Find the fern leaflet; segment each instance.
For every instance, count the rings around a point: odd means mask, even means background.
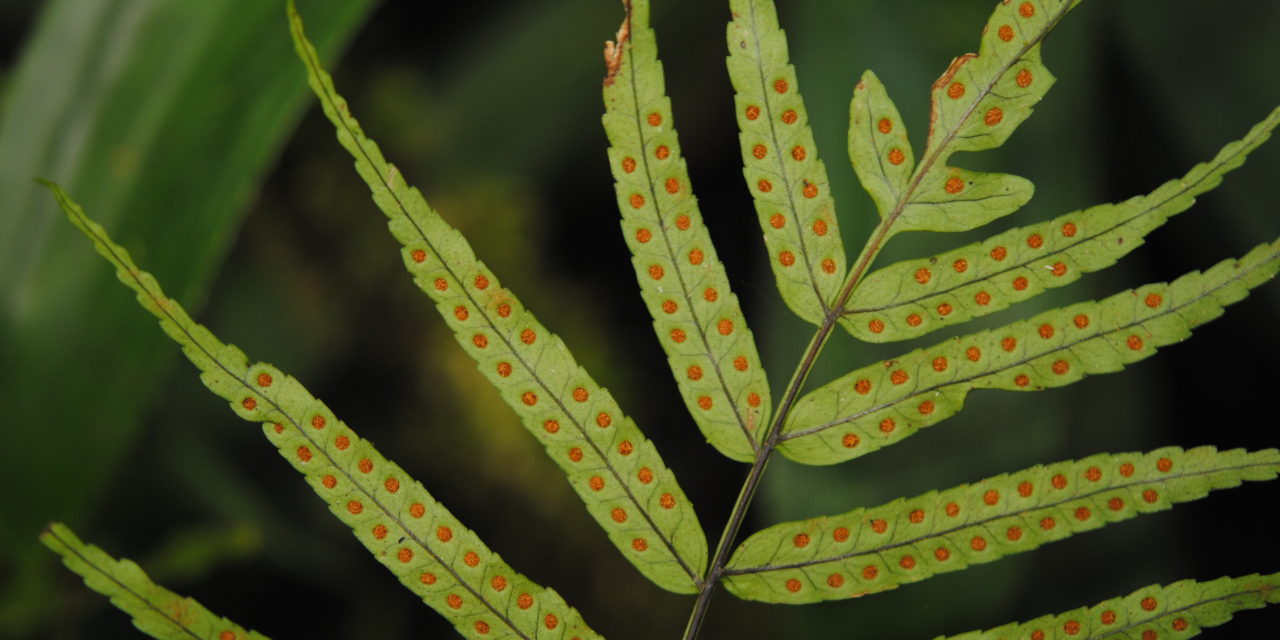
[[[773,0],[730,0],[733,19],[728,28],[728,72],[736,92],[735,101],[746,180],[754,201],[780,295],[789,308],[806,321],[821,325],[845,278],[845,253],[839,232],[826,170],[818,154],[793,65],[789,64],[785,34],[779,25]]]
[[[89,588],[109,598],[116,607],[132,616],[138,629],[158,640],[269,640],[255,631],[248,631],[225,618],[217,616],[193,599],[180,596],[154,583],[138,565],[127,559],[117,560],[96,546],[84,543],[65,524],[53,523],[39,536],[42,542],[61,557],[68,568],[82,577]]]
[[[1049,615],[1021,624],[1011,624],[987,631],[975,631],[956,636],[939,637],[935,640],[1001,640],[1008,638],[1099,640],[1106,638],[1126,638],[1146,640],[1169,638],[1183,639],[1197,636],[1203,628],[1219,626],[1228,622],[1236,611],[1261,608],[1280,601],[1280,574],[1255,575],[1238,578],[1223,578],[1206,582],[1186,580],[1165,586],[1153,585],[1138,590],[1127,596],[1114,598],[1093,606],[1055,615]]]
[[[1105,204],[1066,214],[1050,221],[1003,232],[987,240],[928,258],[900,262],[871,273],[859,286],[856,306],[846,310],[840,322],[857,338],[874,343],[910,339],[944,327],[998,311],[1050,289],[1072,283],[1085,273],[1101,270],[1143,244],[1145,235],[1194,204],[1196,196],[1217,187],[1226,173],[1242,165],[1249,153],[1265,142],[1280,121],[1280,107],[1250,130],[1244,138],[1226,145],[1211,161],[1194,166],[1184,177],[1167,182],[1149,194],[1117,204]],[[885,183],[872,181],[864,184],[870,191]]]
[[[980,54],[966,54],[955,59],[931,89],[930,129],[924,153],[909,181],[900,187],[896,201],[876,200],[891,234],[909,230],[962,231],[975,228],[1015,211],[1030,199],[1034,188],[1026,179],[1005,174],[983,173],[947,166],[950,156],[957,151],[977,151],[1000,146],[1033,109],[1055,80],[1040,61],[1040,45],[1049,32],[1080,0],[1041,0],[1016,4],[1006,2],[998,4],[987,24]],[[897,123],[891,119],[895,111],[870,112],[866,122],[876,121],[875,135],[890,136]],[[852,160],[864,184],[873,177],[860,175],[881,163],[882,159],[856,155]],[[875,104],[892,105],[881,88]],[[884,161],[894,164],[892,148],[882,153]]]
[[[1192,449],[1165,448],[1148,453],[1106,454],[1029,469],[946,490],[833,516],[772,526],[744,540],[727,567],[725,585],[734,594],[745,599],[794,604],[846,598],[887,589],[1039,547],[1045,543],[1205,496],[1211,490],[1238,486],[1243,481],[1271,480],[1280,472],[1280,452],[1273,449],[1252,453],[1239,450],[1219,452],[1209,446]]]
[[[754,461],[764,429],[761,423],[771,415],[769,389],[753,337],[703,223],[680,150],[669,99],[664,95],[664,76],[653,31],[649,26],[649,0],[630,0],[624,24],[606,57],[610,75],[605,81],[604,98],[607,109],[603,121],[611,143],[609,154],[623,220],[622,224],[644,300],[688,409],[708,441],[727,457],[744,462]]]
[[[1091,374],[1108,373],[1155,354],[1156,348],[1184,340],[1193,328],[1220,316],[1225,306],[1245,298],[1250,289],[1270,280],[1280,268],[1280,242],[1259,246],[1238,260],[1225,260],[1204,273],[1192,272],[1169,284],[1152,284],[1116,294],[1101,301],[1077,303],[999,328],[955,338],[892,360],[860,368],[812,392],[800,400],[783,429],[781,451],[790,458],[808,464],[830,464],[857,457],[899,441],[960,411],[970,389],[983,388],[1029,391],[1066,385]]]
[[[915,168],[914,155],[903,120],[876,74],[868,69],[856,86],[850,108],[850,126],[848,138],[848,153],[859,180],[874,202],[882,219],[888,217],[897,202],[902,199]]]
[[[378,207],[387,215],[390,232],[403,246],[403,261],[418,287],[432,298],[461,345],[564,472],[589,511],[622,554],[647,577],[669,591],[695,593],[707,557],[706,540],[691,504],[656,450],[606,390],[595,383],[577,363],[561,340],[542,326],[475,256],[468,242],[430,207],[417,189],[408,186],[397,168],[384,160],[377,144],[365,136],[304,35],[301,19],[291,1],[289,15],[296,48],[307,69],[309,81],[344,148],[350,152]]]
[[[354,432],[298,382],[266,363],[251,363],[239,348],[221,342],[165,295],[152,275],[137,268],[131,257],[58,186],[47,182],[74,225],[93,241],[96,249],[116,268],[118,279],[136,292],[140,305],[159,319],[162,329],[181,346],[184,353],[201,372],[201,380],[211,391],[228,401],[231,408],[242,419],[263,424],[264,433],[342,522],[351,527],[358,540],[411,591],[453,624],[466,637],[560,638],[567,630],[585,637],[597,637],[559,595],[516,573],[445,509],[421,485]]]

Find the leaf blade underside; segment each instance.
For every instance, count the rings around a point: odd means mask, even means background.
[[[1083,640],[1101,640],[1105,638],[1189,638],[1199,635],[1203,628],[1218,626],[1230,621],[1236,611],[1261,608],[1280,601],[1280,574],[1254,575],[1237,578],[1226,577],[1206,582],[1184,580],[1166,586],[1150,585],[1125,596],[1114,598],[1092,606],[1054,615],[1047,615],[1025,623],[1014,623],[985,631],[975,631],[956,636],[940,636],[934,640],[1001,640],[1007,638],[1068,638]]]
[[[1168,284],[1151,284],[1119,293],[1105,299],[1066,306],[999,328],[955,338],[886,362],[863,367],[813,391],[800,400],[784,427],[780,450],[791,459],[807,464],[832,464],[866,454],[899,441],[958,412],[970,390],[981,388],[1032,391],[1069,384],[1089,375],[1113,372],[1155,353],[1156,348],[1181,341],[1190,335],[1191,329],[1222,315],[1225,306],[1245,298],[1250,290],[1272,278],[1280,267],[1280,242],[1258,246],[1240,259],[1227,259],[1204,272],[1194,271]]]
[[[60,556],[68,569],[81,576],[90,589],[109,598],[112,604],[132,617],[137,628],[152,637],[162,640],[269,640],[266,636],[254,631],[247,630],[225,618],[218,616],[193,599],[181,596],[153,582],[139,566],[130,560],[114,558],[98,547],[81,541],[65,524],[51,523],[40,535],[40,541]]]
[[[420,484],[354,432],[296,380],[265,363],[251,363],[238,347],[220,342],[208,329],[195,322],[177,302],[167,297],[153,276],[137,267],[130,256],[57,185],[46,182],[74,225],[93,241],[96,250],[114,266],[121,282],[135,291],[139,304],[154,316],[200,372],[202,382],[244,420],[261,423],[265,435],[340,520],[351,527],[357,539],[411,591],[448,620],[466,637],[558,638],[567,630],[598,638],[558,594],[518,574],[464,526]]]
[[[752,194],[775,279],[784,302],[796,315],[812,323],[821,325],[846,276],[845,252],[839,233],[827,172],[818,154],[793,66],[788,61],[786,36],[779,25],[773,0],[730,0],[733,21],[728,25],[728,71],[735,90],[735,105],[748,190]]]
[[[603,87],[606,113],[602,119],[611,144],[608,153],[616,187],[623,230],[644,300],[654,320],[654,327],[690,414],[712,446],[731,459],[746,462],[754,461],[771,407],[769,389],[756,345],[699,211],[679,145],[653,30],[649,26],[649,0],[630,0],[626,22],[607,58],[610,74]]]
[[[892,225],[892,233],[913,230],[945,231],[949,232],[969,230],[1016,211],[1032,198],[1034,187],[1027,179],[1007,174],[976,172],[947,165],[950,156],[957,151],[976,151],[999,147],[1030,114],[1055,80],[1040,60],[1040,44],[1052,29],[1081,0],[1038,0],[997,5],[985,28],[979,54],[966,54],[956,58],[931,88],[930,126],[926,146],[914,173],[886,218]],[[871,120],[879,121],[887,115],[871,112]],[[891,135],[889,130],[881,129],[880,134]]]
[[[910,339],[950,325],[996,312],[1048,290],[1074,282],[1084,274],[1106,268],[1144,243],[1144,237],[1175,215],[1191,207],[1199,195],[1217,187],[1228,172],[1243,165],[1248,154],[1268,140],[1273,129],[1280,123],[1279,107],[1240,139],[1225,146],[1212,160],[1195,166],[1179,179],[1170,180],[1148,194],[1134,197],[1121,203],[1099,205],[1065,214],[1050,221],[1009,230],[986,240],[928,258],[902,261],[873,272],[860,284],[856,307],[845,310],[840,321],[856,338],[874,343]]]
[[[848,155],[861,184],[871,197],[882,219],[888,216],[907,189],[915,168],[915,160],[905,124],[882,83],[873,71],[867,70],[856,86],[850,108],[850,127],[848,137]]]
[[[772,526],[744,540],[727,567],[725,584],[729,591],[744,599],[793,604],[847,598],[883,590],[1037,548],[1043,544],[1205,496],[1210,490],[1238,486],[1243,481],[1273,480],[1280,471],[1280,452],[1274,449],[1248,453],[1240,449],[1220,452],[1209,446],[1186,450],[1170,446],[1147,453],[1101,454],[1084,459],[1039,466],[975,483],[843,514]]]
[[[595,383],[570,354],[563,342],[539,323],[475,255],[467,241],[432,209],[418,190],[406,184],[398,169],[385,161],[377,144],[365,136],[303,33],[301,19],[290,2],[290,22],[297,50],[307,69],[309,82],[336,131],[340,144],[352,154],[358,172],[370,188],[374,202],[387,215],[389,231],[403,245],[402,260],[418,287],[432,299],[460,344],[562,470],[590,513],[622,554],[645,576],[665,589],[679,593],[696,592],[707,555],[707,542],[691,504],[656,450],[607,390]]]

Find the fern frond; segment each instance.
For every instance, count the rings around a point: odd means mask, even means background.
[[[880,205],[883,217],[892,222],[892,233],[911,230],[967,231],[1015,211],[1031,198],[1034,188],[1027,179],[1006,174],[975,172],[947,165],[954,152],[985,150],[1001,145],[1030,114],[1055,80],[1040,60],[1040,46],[1049,32],[1081,0],[1038,0],[999,3],[985,26],[980,53],[958,56],[932,87],[929,135],[918,167],[892,206]],[[884,158],[854,157],[854,165],[874,166],[883,161],[892,163],[891,150],[881,150]],[[880,122],[887,115],[872,113],[870,119]],[[892,135],[881,128],[876,134]]]
[[[89,588],[109,598],[117,608],[133,617],[135,626],[146,634],[161,640],[268,640],[266,636],[253,631],[249,631],[225,618],[217,616],[193,599],[176,594],[153,582],[138,565],[127,559],[117,560],[98,547],[83,542],[64,524],[52,522],[40,536],[42,543],[61,556],[67,568],[82,577]]]
[[[289,15],[296,48],[307,69],[309,81],[344,148],[350,152],[378,207],[387,215],[390,232],[403,246],[403,261],[415,282],[434,302],[462,346],[563,471],[589,511],[621,553],[647,577],[667,590],[684,593],[696,592],[707,555],[707,542],[691,504],[655,449],[606,389],[595,383],[572,356],[562,341],[543,327],[476,257],[466,239],[432,210],[418,190],[407,185],[397,168],[385,161],[377,144],[365,136],[304,35],[301,19],[291,1]]]
[[[1251,453],[1240,450],[1220,452],[1209,446],[1192,449],[1166,448],[1147,453],[1103,454],[1029,469],[942,491],[838,515],[772,526],[746,539],[729,562],[724,585],[734,594],[745,599],[794,604],[847,598],[887,589],[1039,547],[1040,545],[1205,496],[1210,490],[1234,487],[1245,481],[1271,480],[1280,472],[1280,452],[1274,449]]]
[[[605,115],[602,120],[610,141],[609,158],[616,185],[623,230],[643,296],[685,403],[706,439],[723,454],[737,461],[754,461],[771,405],[767,380],[752,336],[699,212],[676,133],[669,99],[665,96],[663,66],[658,59],[655,35],[649,24],[649,0],[629,0],[626,17],[616,43],[610,43],[606,58],[609,74],[604,87]]]
[[[827,174],[815,144],[793,66],[789,64],[786,37],[779,25],[772,0],[731,0],[733,19],[728,28],[728,71],[736,92],[735,103],[747,183],[755,204],[778,288],[787,307],[805,320],[820,325],[845,278],[845,253],[839,233]]]
[[[1254,575],[1237,578],[1226,577],[1206,582],[1186,580],[1165,586],[1153,585],[1138,590],[1126,596],[1111,599],[1093,606],[1055,615],[1049,615],[1021,624],[1011,624],[986,631],[975,631],[956,636],[940,637],[934,640],[1002,640],[1009,638],[1100,640],[1107,638],[1126,638],[1146,640],[1165,638],[1185,639],[1199,635],[1203,628],[1218,626],[1230,621],[1236,611],[1261,608],[1280,601],[1280,574]]]
[[[1191,329],[1220,316],[1225,306],[1245,298],[1251,288],[1268,281],[1280,268],[1280,240],[1259,246],[1238,260],[1225,260],[1204,273],[1192,272],[1169,284],[1150,284],[1097,301],[1074,304],[999,328],[949,340],[883,363],[870,365],[841,377],[803,397],[783,428],[781,451],[790,458],[806,464],[830,464],[857,457],[896,442],[959,411],[970,389],[985,388],[1027,391],[1067,385],[1087,375],[1112,372],[1155,354],[1156,348],[1188,338]]]
[[[142,307],[159,319],[162,329],[180,345],[184,353],[201,372],[202,383],[225,400],[240,418],[262,424],[264,433],[342,522],[351,527],[358,540],[407,587],[468,637],[560,638],[567,629],[586,637],[597,637],[558,594],[516,573],[440,504],[421,485],[355,433],[297,381],[265,363],[251,363],[238,347],[220,342],[208,329],[194,322],[179,304],[166,296],[152,275],[138,268],[130,256],[57,185],[47,183],[73,223],[92,240],[96,248],[116,269],[119,280],[135,291]]]
[[[999,311],[1050,289],[1071,283],[1086,273],[1104,269],[1144,243],[1144,236],[1193,204],[1197,196],[1218,186],[1224,174],[1244,164],[1247,155],[1267,140],[1280,120],[1280,107],[1240,139],[1225,146],[1211,161],[1197,165],[1181,178],[1169,181],[1147,195],[1134,197],[1122,203],[1100,205],[1062,215],[1048,222],[1010,230],[989,239],[928,258],[900,262],[872,273],[859,286],[856,306],[845,311],[841,322],[854,336],[869,342],[884,342],[914,338],[940,328]],[[870,192],[879,182],[864,183]]]

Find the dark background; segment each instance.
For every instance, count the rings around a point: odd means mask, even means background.
[[[171,292],[220,337],[296,376],[348,423],[416,477],[519,571],[558,591],[607,637],[678,637],[692,600],[653,588],[614,552],[537,446],[481,377],[401,267],[397,247],[313,100],[299,100],[256,164],[244,162],[245,197],[230,197],[208,244],[156,249],[201,220],[183,214],[195,192],[119,213],[124,244],[168,287],[172,270],[187,274]],[[601,44],[616,31],[621,7],[601,0],[467,4],[386,2],[335,27],[333,51],[351,33],[334,78],[368,133],[503,279],[636,419],[678,475],[714,542],[746,469],[716,456],[685,415],[640,299],[618,226],[600,116]],[[50,350],[42,357],[57,377],[37,395],[25,390],[19,337],[1,355],[7,491],[32,492],[57,477],[62,498],[0,504],[6,547],[0,554],[0,638],[136,638],[129,621],[32,543],[41,523],[57,518],[117,556],[134,558],[161,583],[271,637],[405,638],[451,634],[447,624],[386,575],[251,426],[230,415],[171,347],[123,348],[111,332],[99,351]],[[955,159],[960,166],[1013,172],[1034,180],[1038,194],[1024,212],[971,235],[907,234],[895,239],[878,264],[933,253],[1081,207],[1144,193],[1217,152],[1280,102],[1274,71],[1280,2],[1084,2],[1048,40],[1044,59],[1060,82],[1002,149]],[[1050,461],[1166,446],[1275,447],[1276,322],[1280,293],[1272,283],[1181,344],[1126,371],[1041,393],[975,392],[963,414],[883,452],[835,468],[809,468],[775,460],[744,534],[776,522],[872,505]],[[1277,570],[1274,487],[1255,484],[1023,554],[869,598],[797,608],[744,603],[717,594],[704,637],[928,638],[1072,609],[1152,584]],[[926,129],[929,85],[955,55],[974,49],[990,2],[930,0],[892,3],[795,1],[778,3],[819,145],[832,179],[846,247],[855,252],[875,221],[848,165],[844,139],[851,88],[864,68],[874,68],[899,105],[918,149]],[[727,9],[721,2],[658,2],[653,19],[695,192],[779,392],[813,330],[779,305],[741,173],[723,45]],[[965,332],[1209,266],[1278,236],[1275,183],[1280,156],[1272,143],[1116,267],[965,328]],[[103,448],[68,436],[46,461],[13,443],[47,441],[58,428],[57,405],[85,403],[76,385],[99,385],[124,370],[141,399],[98,433]],[[58,3],[0,2],[0,91],[10,144],[23,117],[17,66],[36,26]],[[120,310],[82,312],[58,328],[73,336],[102,334],[107,312],[141,332],[159,333],[95,256],[81,262]],[[925,344],[865,346],[837,332],[810,385]],[[139,159],[136,169],[100,178],[158,188],[187,179],[206,158],[198,151]],[[1204,638],[1266,637],[1278,614],[1248,612]],[[84,117],[145,119],[161,78],[131,94],[140,107]],[[22,337],[19,290],[11,289],[1,329]],[[87,242],[41,245],[42,255],[91,255]],[[163,129],[178,139],[208,125],[175,117]],[[10,165],[4,170],[64,180],[56,166]],[[232,82],[265,63],[251,55],[221,81]],[[1,193],[0,216],[29,216]],[[105,2],[113,12],[166,2]],[[275,38],[288,45],[281,6]],[[92,216],[95,200],[72,189]],[[217,87],[207,75],[191,91]]]

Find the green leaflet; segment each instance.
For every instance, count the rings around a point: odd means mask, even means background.
[[[706,438],[723,454],[737,461],[755,461],[764,421],[771,415],[769,389],[756,345],[701,217],[678,142],[669,101],[664,94],[663,69],[658,57],[654,32],[649,26],[649,1],[633,0],[615,45],[606,59],[610,74],[604,85],[606,113],[602,120],[611,144],[608,154],[616,185],[624,235],[631,251],[641,291],[685,403]]]
[[[337,517],[352,528],[358,540],[407,587],[469,637],[559,638],[566,630],[578,631],[585,637],[597,637],[559,595],[516,573],[455,518],[418,483],[357,435],[299,383],[266,363],[250,363],[240,348],[220,342],[208,329],[194,322],[176,302],[167,298],[152,275],[139,269],[130,256],[57,185],[46,182],[73,223],[93,241],[96,249],[115,266],[119,280],[136,292],[139,303],[159,319],[162,329],[181,346],[184,353],[201,371],[201,380],[211,391],[227,400],[232,410],[244,420],[263,423],[263,432],[285,459],[299,471]]]
[[[1023,178],[1006,174],[982,173],[946,166],[951,155],[958,151],[975,151],[993,148],[1003,143],[1018,125],[1030,115],[1034,106],[1044,95],[1055,80],[1040,60],[1040,45],[1047,33],[1081,0],[1042,0],[999,3],[985,27],[980,53],[958,56],[931,89],[932,106],[928,139],[918,167],[896,203],[876,202],[893,222],[892,233],[910,230],[961,231],[972,229],[1019,209],[1032,197],[1033,185]],[[858,154],[852,158],[855,167],[863,166],[860,177],[882,160]],[[894,116],[890,111],[878,113],[872,110],[870,119],[877,122]],[[882,151],[883,160],[892,163],[891,148]],[[886,95],[875,103],[892,106]],[[874,135],[893,135],[879,130]]]
[[[1105,204],[1066,214],[1051,221],[1008,231],[981,242],[929,258],[899,262],[870,274],[859,287],[856,306],[846,311],[840,322],[855,336],[865,341],[884,342],[914,338],[940,328],[999,311],[1047,290],[1073,282],[1085,273],[1103,269],[1143,244],[1144,236],[1193,204],[1196,196],[1218,186],[1224,174],[1242,165],[1249,153],[1266,141],[1280,120],[1279,107],[1241,139],[1225,146],[1211,161],[1197,165],[1181,178],[1169,181],[1147,195],[1135,197],[1118,204]]]
[[[108,597],[115,606],[133,617],[135,626],[148,635],[161,640],[190,640],[194,638],[210,640],[267,640],[266,636],[247,630],[224,618],[218,617],[193,599],[180,596],[154,583],[138,565],[129,560],[117,560],[98,547],[84,543],[65,524],[53,523],[39,536],[42,542],[62,557],[65,565],[83,578],[89,588]]]
[[[562,341],[540,324],[477,258],[464,238],[433,211],[417,189],[406,185],[398,169],[384,160],[377,144],[365,137],[304,34],[300,17],[290,2],[290,18],[295,44],[326,115],[336,127],[338,140],[354,157],[356,169],[371,189],[374,201],[388,217],[391,234],[403,244],[402,258],[415,283],[432,299],[462,346],[567,475],[571,485],[616,547],[647,577],[665,589],[682,593],[695,593],[707,557],[706,540],[691,504],[654,448],[606,390],[595,383],[575,361]]]
[[[1280,574],[1254,575],[1238,578],[1223,578],[1206,582],[1184,580],[1167,586],[1151,585],[1124,596],[1057,615],[1049,615],[1021,624],[1014,623],[986,631],[975,631],[956,636],[939,637],[935,640],[1002,640],[1008,638],[1070,638],[1074,640],[1100,640],[1104,638],[1125,638],[1140,639],[1173,638],[1182,639],[1197,636],[1203,628],[1227,623],[1236,611],[1261,608],[1280,601]]]
[[[968,392],[978,387],[1028,391],[1065,385],[1092,374],[1113,372],[1155,353],[1157,347],[1184,340],[1193,328],[1220,316],[1224,306],[1243,299],[1251,288],[1271,279],[1280,268],[1280,242],[1257,247],[1239,260],[1225,260],[1204,273],[1192,272],[1169,284],[1152,284],[1119,293],[1104,300],[1078,303],[996,329],[952,339],[898,358],[864,367],[821,387],[800,400],[783,428],[781,451],[790,458],[806,464],[830,464],[857,457],[896,442],[959,411]]]
[[[942,491],[838,515],[771,526],[744,541],[728,564],[725,583],[729,591],[744,599],[793,604],[848,598],[887,589],[1031,549],[1085,531],[1203,497],[1211,490],[1238,486],[1243,481],[1271,480],[1280,472],[1280,452],[1274,449],[1251,453],[1240,450],[1220,452],[1210,446],[1192,449],[1166,448],[1147,453],[1103,454],[1029,469]]]
[[[746,180],[754,200],[778,288],[788,307],[803,319],[820,325],[845,278],[845,253],[839,233],[827,175],[815,145],[793,66],[788,63],[787,44],[771,0],[730,0],[733,19],[728,28],[728,72],[736,92],[735,101]]]
[[[848,139],[848,153],[859,180],[876,205],[881,218],[887,217],[903,197],[915,167],[915,161],[905,125],[895,105],[889,98],[883,85],[874,73],[868,69],[856,86],[850,108],[850,127]]]

